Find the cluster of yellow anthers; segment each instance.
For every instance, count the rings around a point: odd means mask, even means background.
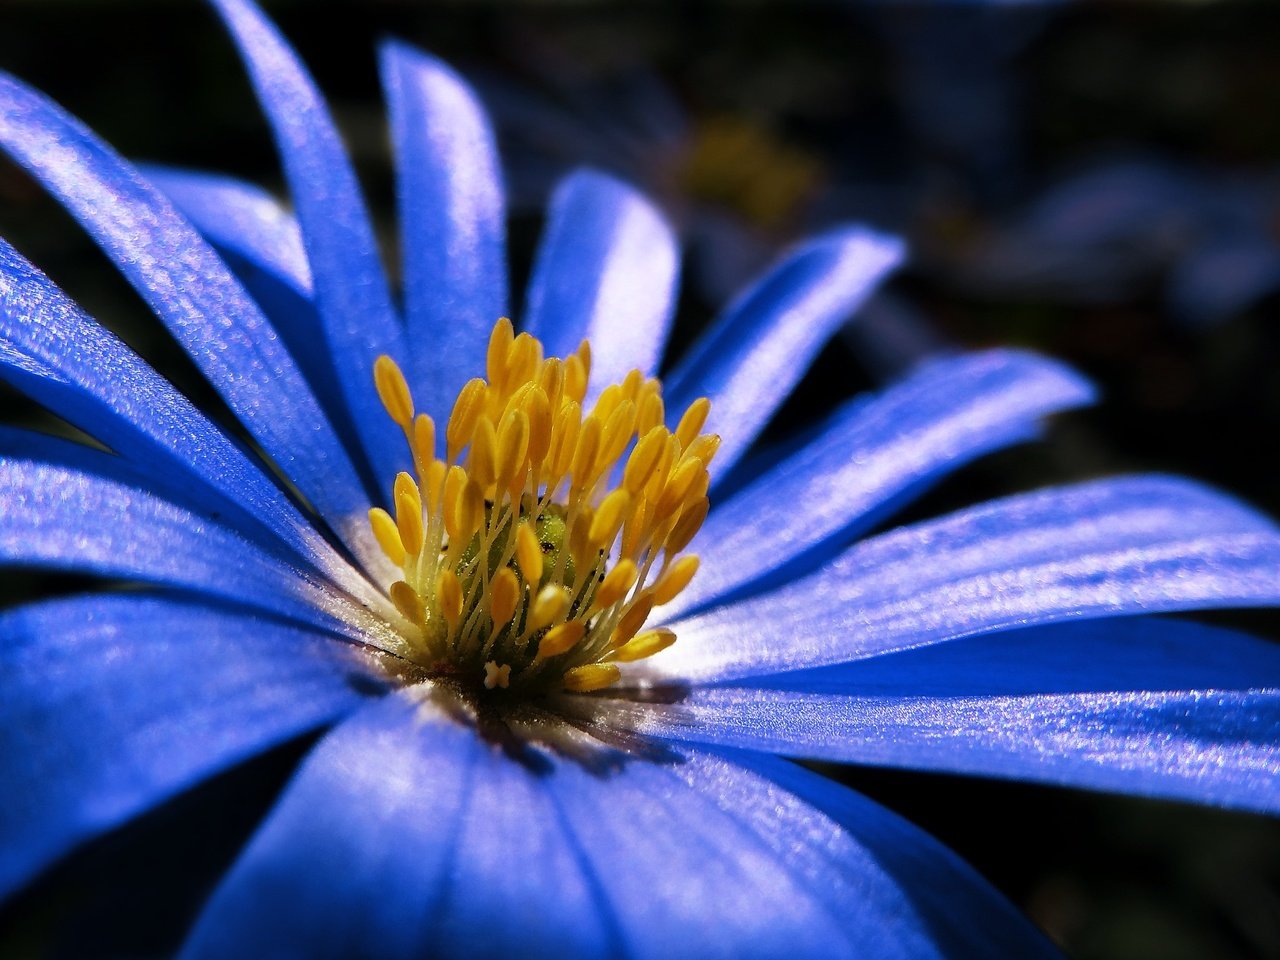
[[[673,433],[665,425],[660,383],[636,370],[603,391],[589,413],[582,410],[590,368],[590,348],[585,340],[573,356],[544,359],[542,344],[529,334],[516,335],[505,317],[494,327],[487,353],[487,379],[472,379],[461,389],[445,430],[445,459],[436,457],[437,427],[427,414],[416,415],[404,375],[391,357],[381,356],[375,366],[375,385],[388,414],[404,430],[417,474],[399,473],[394,484],[394,514],[375,507],[369,523],[384,553],[404,574],[388,591],[398,610],[413,627],[407,635],[424,667],[490,688],[587,691],[606,687],[621,678],[617,663],[639,660],[667,648],[676,638],[669,629],[640,630],[653,608],[671,601],[690,581],[699,563],[694,555],[679,557],[707,516],[708,466],[720,443],[716,435],[699,435],[711,405],[704,397],[691,404]]]

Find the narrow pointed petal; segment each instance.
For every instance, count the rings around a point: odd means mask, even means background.
[[[359,542],[368,496],[348,457],[275,331],[212,249],[156,189],[84,127],[51,102],[9,76],[0,74],[0,144],[76,217],[158,315],[259,444],[324,517],[349,542]]]
[[[1271,522],[1229,498],[1191,482],[1163,477],[1136,477],[1100,481],[1003,499],[932,521],[896,530],[856,545],[824,569],[777,591],[704,613],[674,626],[682,642],[654,658],[654,667],[668,675],[691,680],[730,679],[843,662],[975,634],[1066,619],[1280,603],[1280,538]]]
[[[572,763],[563,763],[550,784],[617,919],[626,955],[649,958],[682,957],[715,958],[759,957],[830,958],[863,956],[856,948],[857,931],[849,932],[847,915],[832,911],[823,894],[833,882],[830,869],[818,880],[796,868],[795,858],[752,830],[738,811],[719,805],[722,783],[685,781],[683,766],[697,764],[697,757],[687,755],[666,763],[620,760],[620,769],[604,776]]]
[[[326,630],[366,638],[394,650],[395,636],[384,623],[326,581],[270,555],[209,516],[194,513],[140,488],[137,469],[84,447],[79,463],[41,463],[8,456],[0,457],[0,558],[0,565],[30,565],[172,586],[245,604]]]
[[[863,796],[785,761],[734,751],[719,756],[700,751],[688,753],[671,771],[751,829],[839,921],[857,957],[894,958],[1012,957],[1030,959],[1060,956],[1050,943],[975,871],[931,837]]]
[[[401,464],[401,439],[394,430],[374,429],[385,423],[385,415],[372,385],[373,363],[381,353],[404,358],[402,329],[392,302],[369,217],[351,163],[323,99],[293,50],[257,7],[246,0],[212,0],[239,49],[275,138],[310,266],[316,306],[326,334],[337,377],[355,423],[366,426],[360,434],[375,477],[392,477]]]
[[[581,170],[567,177],[556,189],[530,284],[524,316],[526,329],[541,340],[550,356],[569,356],[584,338],[590,338],[592,353],[592,381],[588,400],[608,384],[620,382],[631,369],[638,368],[647,376],[656,375],[670,325],[678,281],[679,255],[674,233],[658,211],[636,191],[616,179],[591,170]]]
[[[728,759],[777,785],[771,790],[752,785],[734,805],[755,815],[762,836],[775,835],[775,842],[801,852],[804,844],[814,846],[812,827],[828,818],[848,835],[834,838],[829,831],[818,845],[826,857],[839,860],[846,873],[861,879],[856,896],[889,900],[885,887],[896,887],[905,903],[902,907],[888,904],[870,929],[862,928],[866,946],[859,955],[869,957],[984,957],[1053,958],[1061,955],[1038,930],[965,862],[924,832],[865,797],[794,764],[758,754],[732,752]],[[772,826],[770,815],[777,809],[781,829]],[[835,909],[851,910],[847,901],[834,903]],[[752,792],[758,796],[754,806],[747,801]],[[736,801],[732,795],[724,794],[725,803]]]
[[[360,592],[363,579],[342,560],[262,471],[192,404],[119,340],[86,316],[49,280],[0,239],[0,378],[146,471],[153,486],[165,483],[200,498],[217,498],[223,517],[244,513],[347,589]]]
[[[508,312],[505,240],[505,202],[500,164],[487,116],[469,86],[447,65],[406,45],[388,42],[381,49],[381,71],[389,106],[392,140],[396,156],[398,205],[401,225],[409,369],[423,409],[443,424],[464,381],[484,370],[485,345],[496,320]]]
[[[451,707],[413,700],[411,694],[389,698],[335,730],[321,743],[211,900],[185,951],[188,957],[233,955],[250,945],[269,952],[279,944],[309,956],[350,956],[372,951],[386,957],[625,956],[637,958],[858,956],[857,943],[893,943],[892,933],[906,931],[914,945],[930,939],[902,914],[902,898],[830,821],[800,829],[809,809],[793,803],[785,844],[759,834],[718,796],[724,789],[736,796],[760,781],[728,765],[695,757],[626,755],[556,723],[538,722],[540,745],[486,743]],[[836,911],[832,888],[869,893]]]
[[[275,277],[302,297],[311,298],[314,294],[311,269],[297,220],[277,199],[261,188],[225,175],[144,164],[138,168],[148,180],[161,190],[210,243],[221,251],[229,252]]]
[[[337,375],[338,367],[315,304],[311,270],[297,221],[276,198],[256,186],[219,174],[145,165],[139,169],[210,242],[274,326],[347,450],[362,450],[361,425],[354,420]]]
[[[1242,634],[1174,620],[1139,618],[1054,625],[965,640],[831,668],[693,690],[669,703],[631,703],[618,698],[593,714],[604,721],[651,735],[822,759],[1033,781],[1280,813],[1280,647]]]
[[[184,950],[186,958],[281,952],[318,958],[372,955],[383,957],[532,957],[596,956],[616,953],[591,880],[566,836],[558,812],[541,782],[546,772],[527,768],[480,738],[473,729],[444,715],[429,699],[416,699],[411,690],[365,709],[322,740],[212,898]]]
[[[805,243],[788,255],[726,310],[666,380],[667,408],[676,416],[701,395],[711,397],[712,411],[707,430],[722,434],[723,441],[712,470],[720,476],[739,458],[785,398],[789,395],[828,339],[903,259],[905,249],[899,240],[858,228],[846,228]]]
[[[818,437],[715,508],[691,548],[704,559],[698,579],[667,610],[672,616],[763,581],[776,585],[816,565],[911,496],[917,495],[947,472],[980,455],[1026,438],[1038,417],[1092,401],[1094,392],[1082,378],[1058,363],[1026,353],[997,350],[933,362],[870,401],[856,400],[830,420]]]
[[[181,600],[147,595],[79,596],[0,613],[0,673],[5,679],[5,694],[0,699],[0,780],[21,789],[6,789],[0,799],[0,899],[13,892],[68,850],[237,762],[330,721],[361,702],[350,680],[366,676],[339,643],[315,634]]]

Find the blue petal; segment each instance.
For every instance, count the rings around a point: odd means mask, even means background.
[[[402,463],[402,439],[395,429],[377,429],[390,423],[372,386],[373,363],[383,353],[404,359],[402,330],[392,302],[371,225],[349,159],[324,102],[295,53],[256,6],[247,0],[213,0],[238,46],[276,140],[309,261],[315,292],[315,302],[326,334],[338,379],[355,423],[363,426],[364,448],[377,477],[389,484]]]
[[[832,914],[840,917],[857,956],[884,959],[895,957],[1015,957],[1025,960],[1060,956],[1050,943],[994,889],[957,856],[917,828],[859,794],[790,763],[765,756],[734,751],[724,754],[730,762],[695,753],[675,771],[755,830],[792,872],[804,877]]]
[[[214,896],[193,931],[185,955],[195,957],[260,953],[332,957],[509,956],[548,957],[605,955],[609,936],[589,878],[565,837],[560,819],[537,775],[486,744],[472,729],[444,717],[436,707],[402,694],[368,708],[334,731],[318,746]]]
[[[314,301],[311,271],[296,219],[272,196],[256,186],[223,175],[144,165],[139,169],[154,183],[213,245],[273,325],[347,450],[362,449],[361,424],[355,423],[336,375],[336,365]],[[366,478],[367,485],[373,489],[378,484]]]
[[[1280,288],[1280,250],[1271,234],[1260,232],[1251,234],[1211,237],[1181,258],[1170,271],[1166,297],[1173,314],[1185,322],[1200,327],[1222,322],[1244,311]]]
[[[771,593],[711,611],[674,625],[682,640],[651,662],[668,675],[697,680],[758,675],[842,662],[965,636],[1056,620],[1191,609],[1280,604],[1280,538],[1271,522],[1230,499],[1186,480],[1139,476],[1057,488],[996,501],[936,520],[900,529],[859,544],[819,572]]]
[[[895,696],[926,695],[938,698],[1053,693],[1193,690],[1198,689],[1243,690],[1280,686],[1280,646],[1238,632],[1174,618],[1141,616],[1057,623],[1011,630],[837,665],[749,680],[751,686],[794,690],[810,693],[860,693]]]
[[[648,377],[656,374],[671,321],[678,279],[679,251],[670,226],[643,196],[614,178],[589,170],[581,170],[567,177],[556,190],[530,284],[524,317],[525,327],[542,341],[550,356],[568,356],[585,337],[591,340],[592,367],[590,399],[608,384],[620,382],[631,369],[638,368]]]
[[[807,242],[788,255],[729,307],[667,378],[665,390],[669,414],[677,418],[698,396],[709,396],[713,405],[708,429],[724,438],[712,470],[721,475],[738,459],[802,376],[825,342],[902,259],[905,251],[899,240],[858,228],[847,228]]]
[[[174,586],[246,604],[328,630],[363,638],[392,650],[397,638],[385,623],[323,579],[267,553],[215,520],[166,501],[138,487],[138,469],[87,447],[74,454],[66,444],[62,463],[40,463],[13,456],[0,456],[0,565],[33,565]]]
[[[1017,957],[1021,960],[1061,956],[1049,941],[963,860],[914,826],[863,796],[793,764],[756,754],[732,753],[730,758],[750,771],[768,778],[808,806],[808,814],[786,824],[796,850],[811,836],[810,829],[819,817],[831,818],[863,851],[858,858],[872,861],[877,871],[902,890],[912,917],[932,942],[914,947],[909,956],[977,957]],[[867,932],[869,947],[861,956],[886,957],[896,955],[895,945],[907,935],[899,915],[880,917],[876,928]]]
[[[173,473],[167,464],[123,459],[111,453],[70,440],[24,429],[0,425],[0,458],[33,462],[110,478],[169,501],[196,515],[205,517],[251,541],[264,552],[278,556],[283,564],[300,564],[307,554],[302,550],[290,550],[263,528],[262,524],[234,500],[228,500],[202,483],[193,483],[189,475]]]
[[[908,951],[888,949],[899,932],[909,945],[929,943],[892,883],[830,822],[791,800],[784,842],[760,833],[759,812],[729,809],[724,796],[782,800],[781,791],[762,789],[759,781],[715,759],[623,755],[552,721],[534,720],[538,741],[551,747],[486,744],[452,707],[414,701],[409,693],[365,710],[323,740],[210,902],[188,945],[187,956],[221,956],[283,949],[309,956],[488,956],[771,957],[902,956]],[[861,942],[885,944],[886,954],[854,952]],[[837,905],[832,888],[852,894]]]
[[[220,430],[120,341],[79,311],[48,279],[0,239],[0,378],[136,464],[151,486],[179,490],[227,516],[245,515],[241,530],[265,526],[290,547],[348,589],[358,591],[364,581],[333,550],[274,485]]]
[[[301,297],[309,299],[314,295],[311,269],[296,218],[283,207],[275,197],[258,187],[225,175],[142,164],[138,169],[172,201],[179,211],[219,250],[230,252],[276,278]]]
[[[669,616],[721,597],[767,576],[775,585],[824,560],[845,542],[967,460],[1025,438],[1036,417],[1091,401],[1094,395],[1089,385],[1066,367],[1031,354],[998,350],[932,362],[870,402],[855,400],[831,420],[817,438],[714,509],[691,549],[702,556],[700,574],[669,611]]]
[[[589,709],[612,724],[651,735],[722,744],[812,758],[1028,780],[1280,813],[1280,647],[1239,634],[1178,621],[1140,618],[1054,625],[974,638],[836,667],[694,690],[672,703],[593,703]]]
[[[505,255],[505,207],[499,159],[487,116],[466,83],[446,64],[401,43],[387,43],[381,49],[381,70],[390,112],[392,139],[396,154],[398,202],[402,235],[404,286],[411,382],[422,408],[443,425],[459,389],[471,377],[483,375],[487,340],[496,320],[507,313],[507,275]]]
[[[151,184],[60,108],[7,75],[0,75],[0,144],[54,194],[83,225],[160,317],[265,451],[333,527],[358,548],[369,500],[353,467],[292,360],[273,329],[214,252]]]
[[[10,786],[0,800],[0,900],[68,850],[236,762],[329,721],[360,702],[348,678],[360,672],[338,643],[268,621],[214,610],[190,602],[139,595],[79,597],[15,609],[0,615],[0,673],[5,679],[5,694],[0,700],[0,781]]]

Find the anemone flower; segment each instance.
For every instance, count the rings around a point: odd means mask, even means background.
[[[0,616],[0,896],[10,896],[75,847],[244,759],[308,732],[325,731],[205,905],[184,947],[188,956],[1048,956],[1054,948],[961,861],[892,813],[778,755],[995,775],[1269,811],[1280,810],[1276,652],[1261,641],[1151,613],[1274,602],[1280,593],[1280,535],[1266,518],[1189,480],[1136,476],[1031,492],[848,544],[891,509],[971,457],[1034,434],[1039,417],[1087,401],[1090,388],[1064,367],[1026,353],[995,351],[933,362],[886,392],[839,409],[801,446],[744,459],[748,446],[825,338],[900,256],[896,242],[852,227],[801,245],[735,301],[660,386],[656,380],[679,262],[668,227],[629,187],[588,171],[558,190],[516,334],[506,321],[503,207],[490,133],[471,93],[444,65],[397,43],[382,50],[403,222],[403,311],[393,306],[348,161],[315,88],[284,41],[248,0],[218,0],[279,142],[295,215],[241,183],[173,171],[141,175],[53,104],[11,78],[0,78],[0,142],[83,224],[191,355],[253,442],[232,439],[6,245],[0,249],[0,366],[5,380],[100,442],[97,448],[10,428],[0,435],[0,553],[5,563],[84,572],[131,587],[23,605]]]

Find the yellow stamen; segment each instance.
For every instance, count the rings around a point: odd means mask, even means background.
[[[369,512],[369,518],[372,531],[382,551],[395,566],[400,567],[404,565],[407,554],[400,537],[396,523],[386,511],[381,508],[372,508]]]
[[[628,459],[623,476],[623,485],[633,496],[642,490],[657,466],[668,435],[664,427],[656,426],[646,432],[636,445]]]
[[[583,637],[586,631],[586,626],[581,620],[570,620],[549,629],[540,642],[537,654],[539,659],[546,659],[566,652],[576,645]]]
[[[413,588],[403,581],[397,581],[390,586],[389,593],[390,597],[399,612],[407,619],[420,627],[425,621],[425,609],[421,599]]]
[[[588,374],[587,363],[583,361],[581,354],[574,354],[564,360],[564,396],[580,404],[585,397]]]
[[[516,557],[519,568],[527,583],[534,585],[540,583],[543,573],[543,557],[541,544],[532,526],[528,523],[520,523],[517,532]]]
[[[525,466],[525,459],[529,449],[530,433],[529,419],[523,410],[513,410],[504,416],[497,435],[496,480],[498,486],[505,489]]]
[[[635,583],[638,575],[638,568],[632,559],[623,559],[611,569],[599,586],[593,605],[593,613],[609,608],[620,601]]]
[[[579,432],[570,469],[571,482],[575,488],[585,489],[594,478],[596,458],[600,446],[601,426],[599,419],[592,414],[585,419]]]
[[[499,383],[505,375],[505,367],[507,354],[514,339],[514,331],[511,321],[506,318],[500,318],[492,331],[488,345],[486,361],[486,375],[491,383]]]
[[[699,558],[695,555],[687,555],[672,563],[653,586],[654,606],[660,606],[670,602],[689,585],[699,566]]]
[[[409,555],[418,555],[422,550],[424,532],[423,528],[421,504],[417,497],[405,490],[397,492],[395,496],[396,514],[396,523],[400,539],[404,549]]]
[[[682,449],[688,449],[705,424],[710,410],[710,401],[704,397],[692,402],[683,415],[679,423],[675,434],[680,441]]]
[[[487,393],[487,386],[483,380],[475,378],[465,384],[455,403],[446,428],[447,456],[450,463],[454,462],[462,448],[470,442],[478,420],[483,412]]]
[[[697,437],[688,445],[687,456],[700,460],[704,466],[709,466],[720,446],[721,440],[719,434],[711,434]]]
[[[614,664],[602,663],[581,665],[566,672],[563,679],[564,689],[573,692],[589,692],[605,688],[617,682],[621,676],[620,670]]]
[[[415,468],[419,471],[420,477],[425,477],[427,466],[431,462],[434,455],[436,434],[434,421],[428,414],[418,414],[414,421],[412,452],[414,456]]]
[[[391,419],[403,428],[408,429],[412,423],[414,410],[410,392],[402,371],[392,358],[386,355],[377,357],[374,367],[375,385],[380,399]]]
[[[607,550],[620,529],[625,518],[630,511],[632,503],[631,496],[622,488],[610,493],[604,500],[593,517],[588,534],[588,540],[597,550]]]
[[[706,518],[709,508],[709,500],[704,496],[685,509],[680,518],[665,541],[664,546],[669,556],[675,555],[686,548],[701,527]]]
[[[440,571],[436,585],[436,592],[441,614],[449,626],[451,631],[456,629],[460,619],[462,607],[462,594],[460,582],[455,572],[447,568]]]
[[[519,598],[519,583],[514,572],[508,568],[502,568],[494,577],[491,585],[490,608],[490,615],[495,627],[501,627],[509,623],[514,615]]]
[[[649,657],[671,646],[677,640],[674,632],[665,628],[660,628],[641,633],[610,653],[610,659],[620,662],[632,662]]]
[[[544,358],[542,344],[504,319],[495,325],[486,354],[486,379],[474,378],[463,386],[443,427],[444,457],[437,457],[440,428],[427,414],[416,414],[405,376],[389,357],[379,358],[374,369],[375,386],[389,415],[405,434],[415,471],[396,476],[391,510],[371,509],[368,522],[381,550],[404,575],[387,589],[392,601],[411,627],[401,624],[412,657],[427,669],[443,671],[487,688],[595,690],[617,681],[618,664],[650,656],[676,639],[669,630],[642,628],[654,607],[677,597],[697,571],[697,557],[678,557],[705,519],[710,478],[707,468],[719,445],[718,437],[699,433],[709,414],[705,399],[690,404],[674,433],[666,429],[660,383],[632,369],[619,384],[604,385],[590,411],[582,410],[591,370],[591,349],[586,341],[568,358]]]
[[[681,462],[668,479],[655,505],[655,518],[662,519],[674,513],[685,501],[687,495],[701,473],[705,473],[705,468],[700,460],[693,458],[687,458]]]
[[[541,630],[560,618],[569,609],[570,599],[565,589],[555,585],[548,585],[537,594],[529,618],[529,630],[534,631]]]
[[[642,435],[665,422],[665,410],[662,398],[655,388],[654,392],[644,393],[638,404],[637,423],[638,432]]]
[[[470,450],[466,467],[467,473],[482,489],[486,489],[495,483],[497,475],[497,441],[496,432],[491,421],[482,417],[477,421],[470,443]]]
[[[654,604],[652,594],[646,593],[641,595],[619,621],[614,633],[610,639],[610,648],[618,648],[635,636],[652,610]]]

